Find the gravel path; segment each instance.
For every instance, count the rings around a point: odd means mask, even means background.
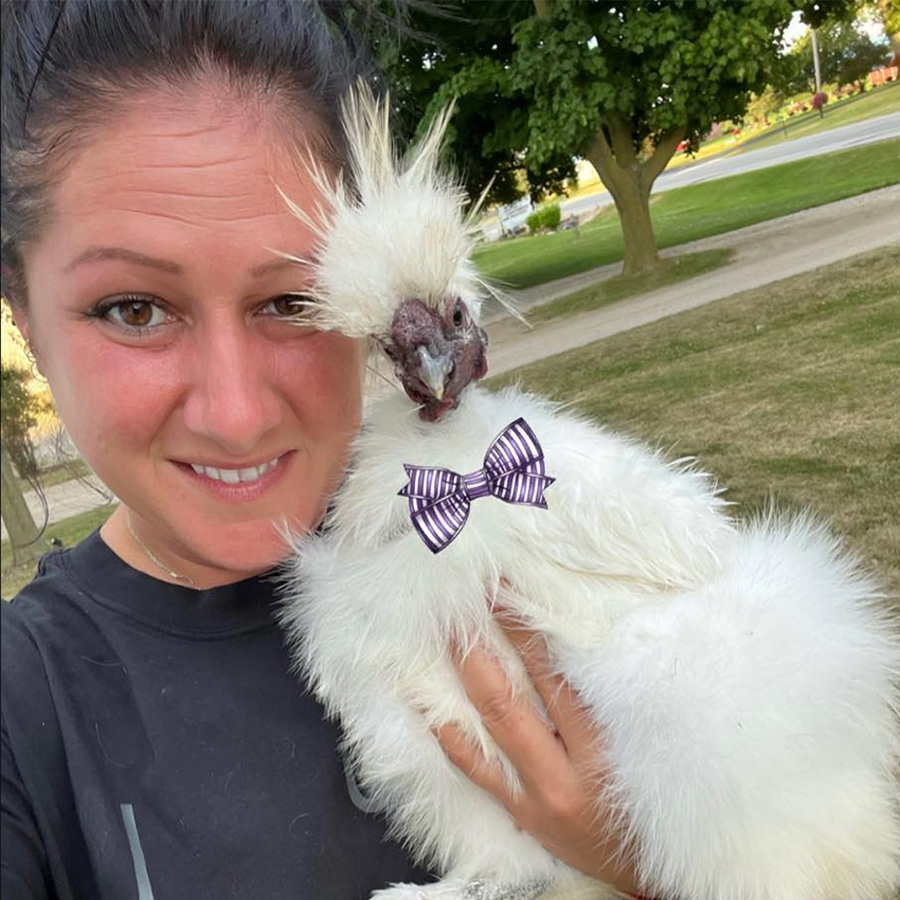
[[[695,278],[592,311],[550,321],[531,329],[497,308],[488,315],[489,355],[490,374],[499,374],[659,319],[883,246],[900,244],[900,184],[683,245],[662,252],[666,257],[713,248],[735,247],[736,258],[726,267]],[[522,311],[600,281],[619,273],[622,265],[618,263],[511,294]]]

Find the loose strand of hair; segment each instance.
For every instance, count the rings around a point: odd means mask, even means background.
[[[30,84],[23,113],[23,133],[27,128],[27,121],[35,89],[42,75],[49,52],[63,15],[65,10],[65,3],[60,3],[48,36],[43,48],[39,62]]]

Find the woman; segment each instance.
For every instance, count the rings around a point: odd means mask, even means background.
[[[363,348],[349,339],[301,327],[305,274],[271,251],[311,252],[313,235],[283,206],[276,185],[307,210],[315,210],[316,188],[295,158],[299,144],[332,169],[342,163],[337,102],[358,71],[337,3],[25,2],[3,7],[3,292],[52,390],[60,416],[86,460],[122,502],[107,523],[77,548],[45,557],[37,577],[3,613],[3,897],[264,897],[357,898],[392,881],[422,879],[396,846],[383,842],[383,824],[354,807],[336,749],[338,736],[293,677],[272,616],[272,571],[286,551],[273,522],[315,528],[341,476],[360,420]],[[440,736],[449,755],[559,857],[629,891],[634,872],[612,864],[621,839],[587,799],[596,736],[580,726],[576,698],[542,672],[539,652],[527,659],[539,691],[551,700],[554,733],[525,702],[511,700],[503,673],[488,655],[473,654],[460,670],[464,683],[528,788],[515,798],[479,756],[450,731]],[[510,626],[510,638],[523,647],[527,636]]]

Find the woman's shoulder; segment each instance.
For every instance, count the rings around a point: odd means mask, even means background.
[[[79,599],[83,599],[85,591],[73,573],[72,558],[74,554],[90,552],[90,542],[101,538],[95,533],[84,540],[84,546],[52,551],[40,558],[34,578],[11,599],[0,606],[2,651],[3,681],[12,678],[16,670],[31,669],[41,665],[42,648],[57,641],[71,643],[73,631],[77,634],[79,620],[84,620],[84,611]]]
[[[17,749],[16,756],[26,760],[39,754],[44,759],[57,743],[53,694],[48,673],[48,660],[54,656],[54,648],[64,645],[73,628],[75,607],[64,598],[73,588],[66,588],[65,563],[67,551],[57,550],[45,555],[39,562],[36,575],[13,599],[0,605],[0,659],[4,740]],[[29,736],[24,743],[19,739],[23,735]]]
[[[70,557],[81,548],[82,544],[78,544],[72,547],[52,550],[42,555],[37,562],[34,576],[12,597],[4,597],[4,605],[10,609],[15,608],[18,615],[32,609],[35,602],[40,603],[42,597],[50,591],[57,591],[67,577]],[[86,544],[100,537],[95,531],[81,542]]]
[[[57,593],[64,583],[67,569],[67,559],[74,548],[56,549],[43,555],[38,561],[34,576],[12,598],[4,597],[5,621],[14,622],[35,614],[45,603],[51,594]]]

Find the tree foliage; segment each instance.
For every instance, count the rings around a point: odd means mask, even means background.
[[[2,428],[2,440],[20,477],[30,482],[36,481],[39,475],[39,469],[30,432],[37,423],[37,416],[40,412],[41,402],[28,389],[29,373],[17,367],[3,364],[0,368],[0,428]]]
[[[560,191],[575,172],[572,154],[562,150],[543,158],[539,166],[528,155],[530,96],[516,87],[510,63],[516,52],[514,33],[518,24],[535,13],[532,0],[470,0],[435,15],[434,7],[414,4],[408,12],[406,36],[384,35],[374,40],[379,64],[387,74],[393,102],[394,123],[401,135],[409,139],[421,132],[442,104],[456,99],[456,111],[447,133],[455,166],[464,179],[470,196],[477,196],[491,183],[490,201],[511,202],[527,190],[535,200],[550,192]]]
[[[627,271],[649,268],[657,259],[649,213],[649,189],[682,140],[694,149],[715,120],[741,118],[752,92],[762,93],[778,60],[783,31],[798,7],[817,17],[819,4],[794,0],[472,0],[458,4],[457,14],[438,17],[413,7],[409,26],[433,37],[430,43],[406,40],[381,43],[378,54],[391,82],[398,120],[408,133],[452,99],[458,107],[449,138],[455,164],[464,174],[470,194],[477,196],[492,181],[488,199],[505,203],[520,191],[515,172],[524,172],[534,200],[572,175],[574,156],[590,159],[616,202],[625,235]],[[845,7],[850,0],[828,0],[827,8]]]
[[[864,81],[872,69],[886,62],[889,55],[887,44],[876,43],[866,34],[857,30],[853,23],[845,20],[828,21],[817,30],[822,81],[843,86]],[[813,54],[811,38],[808,33],[799,38],[793,47],[785,64],[790,77],[781,87],[791,94],[814,89],[813,64]]]
[[[470,188],[476,194],[496,175],[491,199],[504,200],[516,189],[508,174],[517,168],[526,169],[530,190],[536,198],[571,173],[571,156],[583,153],[609,113],[628,120],[635,151],[643,154],[677,128],[696,144],[714,120],[740,117],[752,90],[763,91],[768,70],[777,57],[780,38],[794,8],[790,0],[628,0],[621,2],[582,2],[578,0],[548,0],[545,17],[537,13],[533,0],[476,0],[459,4],[457,16],[441,18],[413,11],[410,24],[416,31],[431,34],[431,41],[399,40],[393,50],[381,49],[381,61],[388,74],[402,130],[409,132],[452,98],[458,102],[451,138],[454,156],[466,173]]]
[[[755,125],[762,127],[770,124],[770,117],[778,113],[784,102],[784,97],[772,85],[768,85],[762,93],[752,95],[747,107],[746,114]]]
[[[865,21],[874,21],[881,24],[890,45],[889,55],[900,59],[900,0],[865,0],[861,4],[859,9],[860,17]]]
[[[30,433],[35,424],[41,403],[32,395],[27,386],[29,375],[24,369],[3,364],[0,368],[0,482],[2,486],[0,493],[0,513],[10,538],[14,562],[18,563],[33,557],[39,550],[38,540],[43,530],[36,525],[24,496],[20,479],[26,480],[34,488],[44,510],[44,526],[48,518],[46,500],[40,485],[38,466]]]

